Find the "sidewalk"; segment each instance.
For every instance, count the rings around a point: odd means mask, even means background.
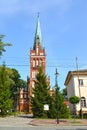
[[[71,125],[82,125],[87,126],[87,119],[81,119],[83,120],[79,119],[75,119],[75,122],[73,118],[73,120],[64,119],[60,119],[59,122],[59,124],[57,124],[57,123],[56,119],[34,119],[28,124],[38,126],[44,125],[68,125],[66,126]]]

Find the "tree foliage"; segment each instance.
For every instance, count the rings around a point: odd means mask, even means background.
[[[3,52],[7,51],[5,49],[6,46],[10,46],[13,45],[9,43],[5,43],[1,40],[4,38],[4,35],[0,35],[0,56],[2,56]]]
[[[67,99],[67,88],[63,88],[62,93],[65,99]]]
[[[11,71],[12,71],[12,75],[10,77],[14,83],[14,84],[10,86],[11,96],[11,97],[13,100],[13,110],[16,111],[17,110],[18,100],[19,89],[22,87],[26,87],[26,81],[25,81],[21,79],[20,80],[20,75],[18,71],[16,69],[12,68]]]
[[[69,98],[69,101],[72,105],[73,103],[73,109],[74,121],[75,121],[76,110],[75,105],[79,103],[80,99],[78,96],[73,96]]]
[[[4,63],[1,67],[0,65],[0,107],[1,111],[3,108],[2,115],[6,115],[7,114],[6,110],[10,112],[12,108],[13,109],[16,110],[17,108],[17,104],[19,91],[18,91],[20,87],[24,87],[26,86],[26,82],[24,80],[20,79],[20,75],[16,69],[7,68]],[[5,103],[6,101],[7,105]]]
[[[64,97],[63,94],[60,92],[60,88],[58,87],[58,89],[56,88],[56,91],[55,91],[55,107],[57,111],[57,107],[58,107],[58,113],[60,118],[69,118],[70,115],[70,112],[65,103],[64,103]],[[58,103],[58,106],[57,106]],[[59,91],[57,92],[57,91]],[[57,94],[58,93],[58,94]]]
[[[80,98],[76,96],[73,96],[69,98],[69,101],[71,104],[75,104],[79,103],[80,99]]]
[[[31,98],[32,109],[34,116],[35,117],[44,118],[42,117],[51,118],[56,118],[57,112],[57,101],[58,103],[59,116],[63,118],[65,117],[68,118],[70,113],[69,112],[69,111],[65,104],[64,105],[64,100],[63,96],[58,89],[58,96],[56,93],[57,92],[56,90],[54,95],[55,96],[50,96],[50,89],[47,83],[47,78],[43,73],[41,68],[40,67],[39,72],[36,76],[36,78],[35,85],[33,89],[33,96]],[[44,105],[47,104],[49,105],[49,109],[48,111],[44,111]]]
[[[51,102],[53,100],[51,100],[51,99],[49,87],[47,83],[47,78],[42,71],[42,68],[39,68],[39,72],[36,77],[35,86],[33,89],[33,95],[35,95],[31,97],[32,110],[34,115],[34,117],[43,117],[41,118],[46,117],[47,118],[51,115],[49,114],[50,112],[49,111],[45,111],[44,109],[44,105],[47,104],[49,105],[49,109],[51,110],[51,108],[52,105],[53,106]],[[51,104],[51,105],[50,107],[50,102]]]
[[[4,64],[0,70],[0,103],[1,115],[4,116],[8,114],[9,111],[10,113],[12,106],[12,102],[11,98],[10,87],[12,83],[7,71],[6,70],[5,66]]]

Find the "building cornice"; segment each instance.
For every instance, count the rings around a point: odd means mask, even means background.
[[[73,75],[74,76],[78,76],[85,75],[83,76],[87,75],[87,70],[80,70],[76,71],[69,71],[66,78],[64,85],[66,85],[67,86],[69,82]]]

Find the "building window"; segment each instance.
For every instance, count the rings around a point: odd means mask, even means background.
[[[38,66],[38,58],[36,61],[36,66]]]
[[[82,86],[83,86],[83,79],[79,79],[79,85]]]
[[[42,60],[40,58],[40,68],[42,65]]]
[[[22,95],[21,93],[20,98],[23,98],[23,94]]]
[[[33,60],[33,67],[35,67],[35,60]]]
[[[35,78],[35,71],[32,71],[32,78]]]
[[[24,96],[25,100],[27,97],[27,95],[25,93]]]
[[[81,105],[82,107],[86,107],[86,101],[85,97],[81,97]]]

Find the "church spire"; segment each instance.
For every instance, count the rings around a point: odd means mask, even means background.
[[[36,44],[40,44],[41,49],[42,47],[42,37],[40,24],[39,12],[38,14],[37,23],[36,30],[35,34],[34,43],[33,49],[35,49]]]

